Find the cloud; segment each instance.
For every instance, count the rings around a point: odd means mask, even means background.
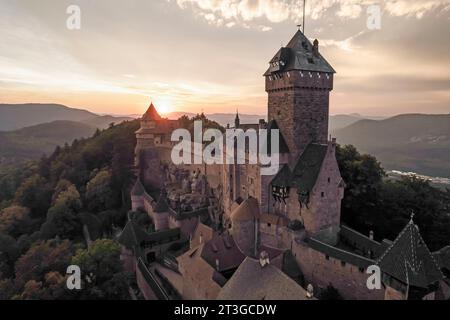
[[[411,17],[414,16],[419,19],[420,19],[427,13],[440,8],[446,10],[450,9],[450,0],[392,0],[390,1],[386,1],[385,8],[388,13],[394,16],[407,16]]]
[[[214,23],[221,25],[225,22],[226,27],[231,22],[238,23],[243,26],[248,26],[250,22],[259,19],[265,19],[269,22],[274,23],[279,23],[285,21],[299,22],[303,13],[303,2],[296,0],[176,0],[177,5],[183,9],[191,8],[195,12],[206,19],[210,23]],[[405,16],[420,19],[427,13],[437,9],[450,10],[450,0],[334,0],[307,0],[306,12],[309,17],[314,20],[318,20],[329,12],[343,20],[350,19],[356,19],[361,17],[367,6],[374,4],[380,4],[387,14],[396,17]]]

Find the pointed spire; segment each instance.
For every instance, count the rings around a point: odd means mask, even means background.
[[[413,213],[409,222],[390,246],[381,256],[377,262],[383,272],[393,277],[407,285],[425,288],[443,278],[441,271],[433,256],[429,250],[420,234],[418,227],[413,223]]]
[[[240,121],[238,109],[236,109],[235,125],[235,128],[238,128],[240,125]]]
[[[152,102],[149,107],[142,117],[142,120],[152,121],[161,120],[161,116],[158,113]]]

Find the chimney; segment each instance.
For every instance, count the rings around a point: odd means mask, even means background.
[[[259,127],[260,129],[264,129],[266,128],[266,124],[265,119],[259,119]]]
[[[202,244],[203,244],[203,235],[201,232],[199,238],[199,243]]]
[[[319,55],[319,42],[316,38],[313,43],[313,56],[318,57]]]
[[[266,251],[262,251],[260,254],[260,264],[262,268],[263,268],[268,265],[270,264],[270,259],[268,253]]]
[[[372,230],[370,230],[369,234],[369,238],[372,240],[374,240],[374,231]]]

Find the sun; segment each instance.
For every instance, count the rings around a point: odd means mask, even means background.
[[[171,104],[169,100],[170,99],[161,99],[156,101],[155,105],[158,112],[159,113],[163,115],[170,113],[172,110]]]

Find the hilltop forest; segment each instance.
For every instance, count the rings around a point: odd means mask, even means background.
[[[103,130],[97,130],[91,138],[77,140],[55,149],[53,153],[38,160],[12,166],[0,173],[0,299],[129,299],[129,275],[124,273],[119,259],[120,247],[114,238],[124,225],[130,206],[129,192],[134,180],[133,168],[135,140],[134,132],[140,127],[137,120],[122,123]],[[337,153],[341,172],[346,184],[342,215],[344,223],[366,234],[373,229],[377,240],[384,238],[394,239],[410,218],[412,210],[426,242],[433,252],[450,243],[450,219],[449,215],[450,191],[441,191],[430,186],[428,182],[415,178],[407,178],[396,181],[388,180],[379,162],[373,156],[361,154],[352,146],[340,146]],[[80,265],[83,275],[83,290],[70,291],[66,289],[66,267],[71,264]],[[185,117],[183,121],[188,128],[192,120]],[[203,116],[196,117],[207,121]]]

